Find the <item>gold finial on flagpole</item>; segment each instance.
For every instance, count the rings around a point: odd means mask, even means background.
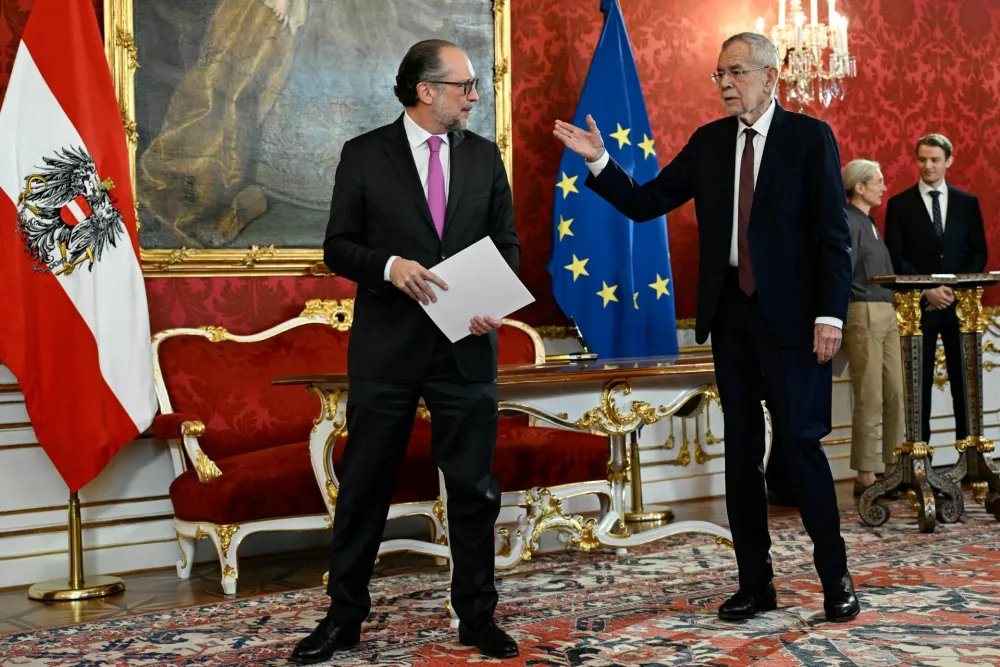
[[[69,543],[69,579],[58,579],[41,582],[30,587],[28,595],[30,599],[52,602],[63,601],[74,601],[108,596],[123,592],[125,588],[124,581],[119,577],[99,575],[92,576],[85,579],[83,569],[82,529],[78,494],[74,492],[70,494],[68,535]]]

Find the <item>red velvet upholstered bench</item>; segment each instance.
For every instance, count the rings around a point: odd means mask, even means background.
[[[249,535],[260,532],[320,530],[329,528],[335,510],[337,491],[336,475],[315,469],[309,450],[310,436],[324,420],[317,397],[308,392],[270,384],[277,377],[304,374],[345,372],[348,332],[353,320],[353,300],[308,302],[300,316],[253,335],[236,336],[217,326],[163,330],[152,337],[156,388],[161,410],[154,423],[155,435],[169,443],[177,476],[169,488],[182,555],[177,564],[178,577],[188,578],[192,567],[195,541],[209,536],[219,555],[223,590],[232,595],[237,589],[239,544]],[[495,462],[496,475],[504,492],[605,478],[608,447],[603,437],[532,426],[524,415],[501,418]],[[406,473],[398,480],[389,519],[421,514],[429,521],[432,541],[446,542],[437,470],[430,454],[430,423],[418,412],[406,457]],[[499,334],[500,364],[541,363],[545,358],[540,336],[527,325],[507,319]],[[333,470],[337,470],[344,447],[330,445]]]

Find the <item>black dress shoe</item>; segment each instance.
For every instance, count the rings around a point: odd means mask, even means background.
[[[772,580],[767,585],[754,594],[747,592],[742,588],[719,607],[718,615],[721,619],[733,621],[751,619],[757,612],[773,610],[777,608],[776,592]]]
[[[330,659],[336,650],[354,646],[360,639],[360,624],[347,624],[325,617],[313,632],[298,643],[291,656],[292,661],[299,664],[311,664],[324,662]]]
[[[496,620],[492,619],[475,627],[460,621],[459,628],[459,642],[465,646],[476,646],[482,654],[494,658],[510,658],[519,655],[518,647],[514,639],[496,625]]]
[[[844,622],[854,618],[860,613],[860,604],[855,592],[852,578],[849,573],[845,573],[839,580],[828,586],[824,583],[824,609],[827,619],[832,622]]]

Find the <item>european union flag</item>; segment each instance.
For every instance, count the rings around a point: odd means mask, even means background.
[[[555,299],[566,315],[574,318],[589,347],[601,357],[612,358],[677,354],[678,350],[673,284],[665,216],[637,225],[584,185],[589,170],[583,158],[565,148],[556,184],[553,220],[553,253],[548,268],[552,277]],[[659,172],[654,143],[631,46],[617,0],[601,0],[601,10],[605,15],[604,25],[572,124],[586,129],[586,114],[591,114],[601,130],[608,151],[621,167],[640,183],[652,180]]]

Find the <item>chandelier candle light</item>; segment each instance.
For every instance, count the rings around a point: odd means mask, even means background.
[[[778,0],[778,22],[771,30],[771,38],[777,48],[782,65],[779,77],[785,81],[785,99],[797,102],[800,107],[818,99],[826,107],[835,99],[843,99],[846,91],[843,78],[856,76],[856,59],[848,51],[847,18],[838,14],[835,9],[835,0],[827,0],[829,24],[819,23],[818,0],[810,0],[810,14],[808,18],[803,10],[801,0]],[[764,35],[764,19],[758,16],[756,23],[756,32]],[[830,48],[828,64],[824,62],[824,52]],[[786,1],[789,5],[790,17],[786,17]]]

